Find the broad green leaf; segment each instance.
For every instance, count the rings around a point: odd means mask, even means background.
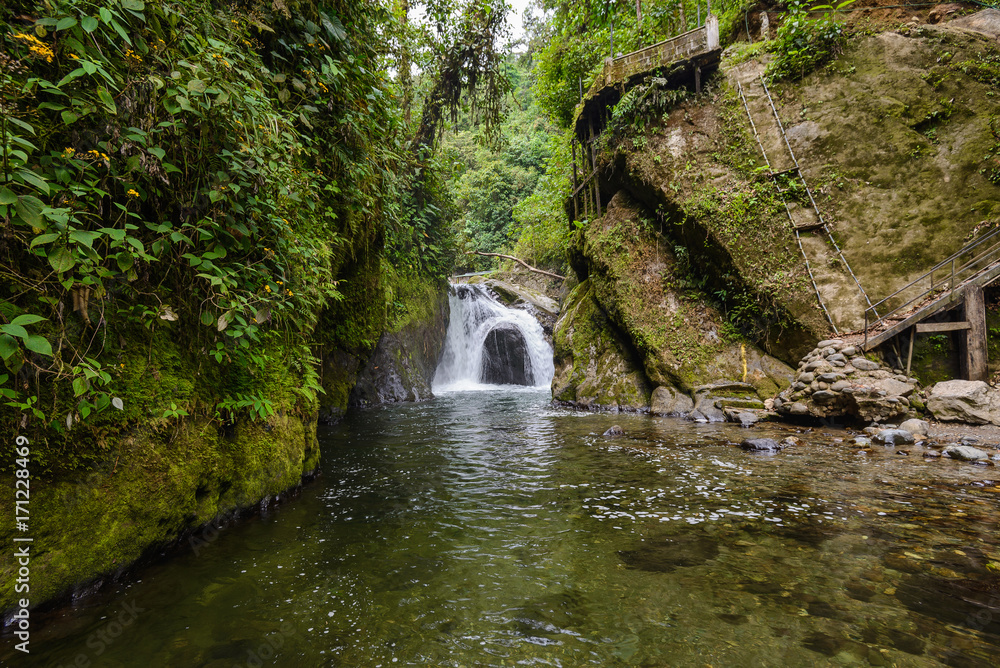
[[[103,7],[99,8],[99,13],[102,21],[107,24],[111,22],[113,16],[109,9]]]
[[[98,27],[99,23],[98,19],[96,17],[88,16],[82,19],[81,24],[82,28],[88,33],[92,32]]]
[[[70,125],[76,122],[80,117],[80,115],[74,112],[69,110],[61,111],[61,116],[62,120],[65,125]]]
[[[121,0],[121,6],[125,9],[135,11],[143,11],[145,7],[144,1],[138,0]]]
[[[35,135],[35,131],[33,126],[26,122],[16,118],[12,116],[7,116],[7,121],[23,129],[32,135]]]
[[[16,203],[18,198],[11,190],[4,186],[0,186],[0,205],[8,205]]]
[[[90,61],[85,60],[81,60],[80,63],[86,74],[91,75],[97,72],[98,66],[94,63]]]
[[[74,392],[74,396],[78,397],[82,395],[87,391],[88,387],[88,383],[85,377],[78,377],[73,380],[72,384]]]
[[[61,87],[65,84],[70,82],[86,73],[83,67],[78,67],[77,69],[73,70],[60,80],[56,85],[57,89]]]
[[[201,314],[201,321],[205,326],[211,325],[213,321],[213,316],[208,312],[206,311]]]
[[[39,354],[51,357],[54,356],[50,342],[44,337],[40,335],[30,335],[25,341],[24,345],[27,349]]]
[[[18,169],[16,172],[24,181],[33,185],[45,194],[48,195],[50,192],[48,183],[41,177],[29,170],[25,169]]]
[[[11,324],[15,325],[26,326],[47,320],[46,318],[33,314],[25,314],[18,316],[11,321]]]
[[[25,223],[33,227],[41,227],[41,214],[43,207],[42,202],[36,198],[31,196],[20,196],[15,206],[15,210],[19,218]]]
[[[77,25],[77,19],[73,17],[64,17],[58,21],[55,27],[57,31],[62,30],[66,30],[71,28]]]
[[[72,269],[76,262],[71,251],[65,247],[60,247],[49,252],[48,259],[49,263],[56,272],[63,273]]]
[[[117,108],[113,98],[106,88],[103,86],[98,86],[97,91],[100,99],[110,113],[117,114]]]
[[[69,238],[88,247],[92,248],[93,242],[101,236],[99,232],[91,231],[77,230],[70,233]]]
[[[151,147],[147,149],[149,153],[153,155],[162,161],[166,155],[166,151],[159,147]]]
[[[49,233],[45,234],[39,235],[32,240],[30,244],[30,248],[34,248],[35,246],[40,245],[51,243],[56,240],[60,237],[60,233]]]
[[[131,253],[127,251],[123,251],[117,254],[116,259],[119,269],[124,272],[129,270],[134,265],[134,259]]]
[[[192,79],[187,83],[187,88],[189,92],[200,93],[204,93],[207,86],[205,82],[199,79]]]
[[[9,335],[23,339],[28,338],[28,333],[22,325],[10,323],[12,324],[0,325],[0,331]]]
[[[7,334],[0,334],[0,358],[6,361],[16,354],[19,348],[16,339]]]

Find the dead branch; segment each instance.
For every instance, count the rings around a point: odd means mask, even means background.
[[[491,257],[498,257],[514,261],[522,265],[530,271],[552,277],[561,280],[565,280],[566,277],[539,269],[532,266],[520,259],[516,257],[508,255],[496,253],[489,253],[478,251],[470,251],[466,254],[472,254]]]

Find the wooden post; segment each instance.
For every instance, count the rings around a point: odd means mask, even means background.
[[[916,332],[916,326],[911,328],[911,330],[906,369],[906,374],[909,378],[911,371],[911,365],[914,345],[914,341]]]
[[[982,286],[970,285],[964,289],[964,320],[969,323],[969,329],[965,330],[964,340],[960,346],[962,370],[962,375],[967,380],[978,381],[988,381],[987,352],[987,334],[985,314],[985,302]]]
[[[700,94],[701,90],[701,70],[700,66],[696,66],[695,70],[695,74],[696,94]]]

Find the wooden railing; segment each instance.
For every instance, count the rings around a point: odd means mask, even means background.
[[[869,348],[869,332],[890,320],[897,320],[911,308],[916,314],[932,305],[967,282],[985,275],[1000,263],[1000,229],[996,229],[968,244],[905,286],[865,310],[865,348]],[[889,306],[890,301],[902,298],[909,293],[913,293],[906,300],[880,316],[878,312],[879,308]]]
[[[718,18],[713,14],[709,14],[704,25],[658,43],[615,58],[606,58],[601,75],[596,77],[585,97],[591,97],[604,88],[624,81],[634,75],[645,72],[719,48],[719,33]]]

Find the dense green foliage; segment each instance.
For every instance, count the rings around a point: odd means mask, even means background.
[[[3,134],[0,192],[0,349],[4,428],[33,435],[37,442],[66,443],[69,428],[82,449],[151,416],[165,424],[193,414],[213,415],[220,425],[243,418],[267,421],[277,410],[314,413],[319,389],[317,346],[365,351],[392,320],[395,286],[441,279],[454,265],[453,203],[437,151],[417,141],[424,125],[408,125],[399,101],[402,83],[387,76],[403,48],[418,54],[388,3],[310,2],[170,2],[59,0],[44,5],[8,3],[0,11],[0,130]],[[457,47],[439,38],[437,48],[426,52],[427,90],[448,90],[444,111],[471,99],[494,107],[506,88],[490,62],[456,60],[433,66]],[[167,340],[190,352],[186,365],[199,377],[163,394],[146,388],[147,376],[158,374],[154,352]],[[465,39],[489,37],[474,31],[475,18],[503,10],[501,2],[431,2],[432,10],[464,16]],[[433,78],[445,71],[461,81],[443,89]],[[272,385],[278,378],[297,400],[279,399]],[[146,372],[134,375],[132,362],[140,359]]]
[[[846,38],[836,12],[851,4],[855,0],[846,0],[835,7],[831,5],[817,5],[810,8],[799,0],[791,0],[778,28],[776,38],[769,48],[775,55],[774,59],[769,63],[766,74],[772,80],[801,78],[823,63],[839,53]]]

